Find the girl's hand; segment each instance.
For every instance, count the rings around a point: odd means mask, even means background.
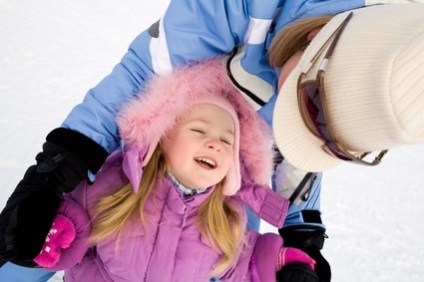
[[[57,215],[53,222],[53,224],[47,236],[44,244],[40,253],[34,260],[39,266],[46,268],[54,266],[60,259],[61,251],[69,247],[74,240],[76,235],[76,231],[73,223],[66,217],[62,215]]]
[[[307,264],[313,271],[315,268],[315,260],[311,258],[308,254],[299,249],[291,247],[283,247],[280,251],[277,263],[277,269],[279,270],[283,267],[291,263],[297,262]]]
[[[291,247],[283,247],[280,251],[277,262],[277,282],[318,282],[319,278],[314,270],[315,266],[315,260],[311,258],[308,254],[299,249]]]

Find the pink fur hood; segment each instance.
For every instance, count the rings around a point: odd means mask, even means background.
[[[234,87],[228,78],[225,66],[225,60],[221,58],[180,68],[169,75],[153,77],[137,98],[129,102],[122,110],[118,116],[117,121],[124,146],[124,150],[131,159],[124,160],[124,165],[128,168],[126,172],[134,187],[138,187],[141,179],[142,167],[150,158],[151,154],[162,137],[175,126],[178,117],[184,113],[192,106],[203,102],[214,101],[217,97],[226,99],[234,108],[238,118],[239,132],[239,154],[234,172],[238,181],[230,183],[233,187],[224,187],[224,194],[233,196],[240,188],[240,177],[239,159],[242,161],[253,182],[263,185],[269,183],[272,171],[273,154],[272,149],[272,139],[269,128],[262,118]]]

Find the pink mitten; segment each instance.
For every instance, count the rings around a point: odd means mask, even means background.
[[[61,250],[69,247],[74,240],[76,235],[76,231],[73,223],[66,217],[62,215],[57,215],[53,222],[52,226],[48,234],[45,242],[40,253],[34,260],[36,263],[42,267],[52,267],[58,262],[60,258]]]
[[[291,263],[297,262],[306,264],[314,270],[315,268],[315,260],[313,259],[307,254],[301,250],[296,248],[290,247],[282,247],[280,251],[278,256],[277,265],[277,269],[279,270],[284,266]]]

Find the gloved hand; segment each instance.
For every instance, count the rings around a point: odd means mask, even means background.
[[[53,266],[59,261],[62,249],[68,248],[75,238],[76,234],[75,228],[73,224],[69,219],[62,215],[57,215],[53,222],[51,229],[49,231],[44,244],[40,253],[34,260],[39,266],[46,268]]]
[[[319,278],[320,282],[331,282],[331,270],[330,266],[328,262],[322,255],[320,251],[322,248],[324,243],[324,239],[328,237],[325,233],[325,228],[321,227],[322,226],[304,224],[304,225],[289,226],[279,229],[279,234],[283,237],[285,246],[289,246],[297,248],[307,253],[310,257],[314,259],[316,263],[315,266],[315,271]],[[297,267],[293,266],[293,272],[302,271]],[[290,269],[286,269],[287,273]]]
[[[294,263],[296,262],[306,264],[310,269],[314,270],[316,262],[304,252],[299,249],[291,247],[283,247],[280,251],[278,258],[277,265],[277,269],[281,269],[285,266],[289,264]]]
[[[319,282],[318,277],[314,270],[315,266],[315,261],[304,252],[299,249],[291,247],[283,247],[280,251],[278,258],[277,265],[278,272],[277,273],[277,282]]]
[[[291,263],[285,266],[279,271],[277,273],[277,281],[280,282],[319,282],[319,279],[316,272],[306,264],[305,263],[301,263],[295,262],[296,263]]]
[[[37,164],[30,167],[8,200],[6,206],[0,214],[0,257],[22,266],[36,266],[33,260],[40,252],[43,244],[53,222],[62,199],[62,193],[71,191],[83,180],[87,179],[88,171],[95,174],[100,168],[108,154],[101,146],[84,135],[66,128],[58,128],[49,133],[43,146],[43,151],[36,156]]]
[[[313,269],[315,262],[308,254],[298,249],[290,247],[285,247],[283,240],[278,234],[272,233],[266,233],[261,235],[256,242],[253,250],[250,268],[251,268],[253,281],[275,281],[276,279],[280,282],[318,282],[318,278]],[[298,265],[300,269],[297,268]]]
[[[280,269],[277,273],[277,282],[319,282],[318,277],[314,270],[315,266],[315,260],[314,260],[304,252],[298,249],[290,247],[282,247],[278,256],[277,265],[277,269]]]

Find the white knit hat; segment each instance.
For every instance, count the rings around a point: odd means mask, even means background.
[[[353,152],[361,152],[378,151],[404,144],[424,143],[424,4],[403,4],[401,5],[380,5],[354,10],[353,16],[345,28],[328,63],[324,76],[324,81],[328,113],[327,121],[332,129],[334,137],[343,147]],[[322,148],[323,142],[312,134],[305,125],[299,111],[297,97],[297,81],[301,72],[307,69],[312,57],[318,53],[320,49],[347,16],[349,11],[336,16],[322,28],[305,51],[299,63],[286,80],[279,93],[274,112],[273,125],[277,145],[286,159],[294,166],[307,171],[322,171],[337,165],[341,160],[325,152]],[[322,58],[307,73],[307,78],[315,78],[318,66]]]

